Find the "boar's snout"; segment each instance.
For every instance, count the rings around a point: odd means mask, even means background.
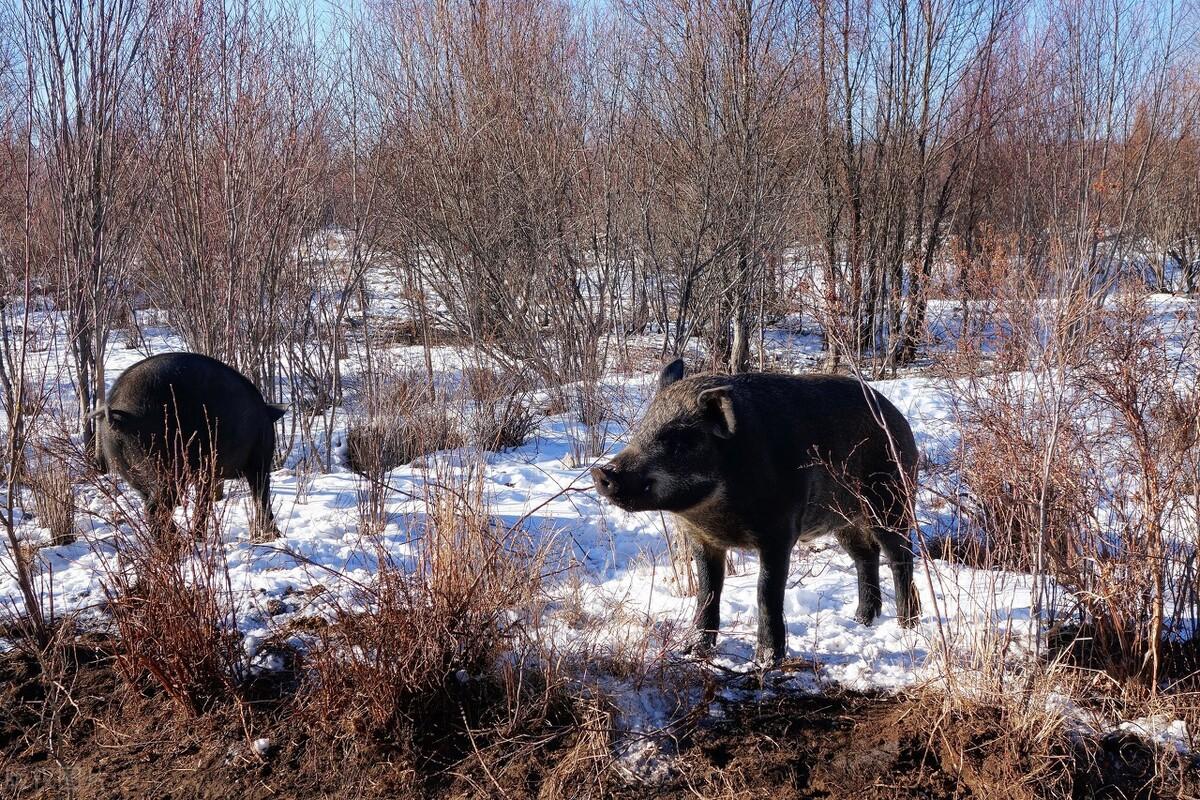
[[[653,496],[654,480],[640,471],[623,469],[615,460],[608,465],[593,468],[591,472],[597,491],[604,497],[620,507],[630,511],[645,508]]]

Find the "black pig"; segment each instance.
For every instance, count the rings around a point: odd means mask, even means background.
[[[285,412],[284,408],[266,403],[260,391],[242,374],[220,361],[195,353],[165,353],[142,360],[125,371],[112,386],[106,402],[92,413],[100,422],[97,433],[101,438],[103,469],[114,469],[145,498],[148,516],[156,526],[165,526],[188,481],[203,483],[204,496],[218,496],[222,479],[246,478],[259,506],[259,529],[277,535],[270,503],[270,470],[275,448],[275,424]]]
[[[607,465],[591,470],[599,493],[628,511],[670,511],[691,542],[699,577],[696,623],[700,650],[715,645],[727,549],[754,549],[760,554],[761,569],[758,584],[758,658],[777,662],[785,653],[787,636],[782,603],[794,543],[832,532],[855,562],[858,581],[857,621],[869,625],[881,611],[879,568],[881,550],[888,560],[894,577],[898,619],[905,628],[916,624],[919,606],[914,584],[908,503],[916,475],[917,452],[911,429],[903,415],[880,394],[852,378],[822,375],[794,376],[772,374],[698,375],[684,378],[684,363],[678,359],[661,372],[658,392],[625,449]]]

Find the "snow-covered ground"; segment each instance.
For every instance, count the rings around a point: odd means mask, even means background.
[[[546,633],[567,648],[585,639],[591,651],[624,648],[630,636],[644,636],[666,649],[691,617],[693,604],[672,565],[662,516],[625,513],[601,501],[589,488],[588,466],[619,450],[631,421],[647,401],[654,376],[611,377],[602,388],[615,412],[605,432],[606,450],[583,464],[576,457],[581,427],[567,415],[545,418],[532,438],[518,449],[484,455],[484,487],[492,515],[511,525],[517,524],[550,554]],[[857,592],[851,559],[830,539],[795,552],[786,602],[789,656],[808,666],[786,672],[778,684],[809,690],[833,682],[852,689],[895,689],[938,679],[948,669],[968,669],[981,647],[1021,661],[1036,641],[1032,581],[1028,575],[975,569],[921,557],[916,572],[923,616],[917,629],[900,629],[895,620],[890,572],[883,570],[884,612],[869,628],[852,621]],[[328,473],[299,474],[295,457],[273,475],[274,505],[282,538],[265,544],[250,541],[246,486],[230,484],[222,512],[227,523],[225,547],[238,620],[249,656],[286,626],[290,617],[322,613],[322,603],[305,590],[319,584],[328,592],[348,592],[356,582],[369,582],[376,567],[373,545],[358,531],[360,478],[340,465]],[[53,547],[35,519],[25,522],[24,536],[38,543],[43,591],[57,613],[100,618],[105,577],[116,568],[118,531],[102,520],[114,518],[109,503],[100,493],[83,487],[80,541]],[[716,668],[747,670],[754,650],[757,563],[753,554],[741,554],[725,585]],[[907,377],[873,384],[910,419],[919,447],[928,457],[952,446],[957,434],[948,404],[933,378]],[[413,551],[424,483],[432,471],[451,469],[470,457],[462,452],[433,455],[391,472],[390,520],[382,535],[388,551],[400,564]],[[182,342],[166,328],[148,328],[144,351],[115,343],[108,358],[110,379],[149,353],[182,348]],[[620,701],[632,729],[651,727],[668,715],[652,694],[639,689]],[[798,366],[814,358],[816,336],[779,332],[768,343]],[[71,405],[69,386],[60,339],[46,334],[47,379]],[[924,532],[932,538],[946,523],[933,496],[922,494],[918,506]],[[20,595],[9,569],[0,578],[0,594],[9,609],[18,607]],[[1182,741],[1179,720],[1163,720],[1153,731],[1169,731],[1172,742]],[[418,359],[419,350],[398,348],[397,356]],[[345,420],[335,423],[335,440],[340,440]],[[451,352],[442,354],[446,368],[453,368]]]

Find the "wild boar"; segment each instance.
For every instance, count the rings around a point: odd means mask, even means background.
[[[751,549],[759,553],[757,657],[774,662],[785,656],[787,634],[782,605],[793,545],[831,532],[855,562],[858,585],[857,622],[870,625],[882,609],[879,568],[881,550],[889,561],[895,584],[898,620],[905,627],[915,626],[920,608],[914,582],[908,505],[916,479],[917,451],[910,425],[892,404],[865,384],[848,377],[826,375],[706,374],[685,377],[682,359],[662,369],[657,393],[626,447],[608,464],[591,470],[598,493],[626,511],[669,511],[692,545],[698,577],[696,649],[707,650],[716,643],[727,549]]]
[[[258,533],[277,534],[270,502],[270,470],[275,448],[275,424],[286,411],[283,407],[266,403],[260,391],[244,375],[218,360],[195,353],[176,352],[152,356],[130,367],[115,381],[104,404],[93,411],[101,440],[102,468],[115,470],[144,497],[149,518],[161,532],[188,484],[200,484],[205,497],[220,497],[221,480],[245,477],[258,503]]]

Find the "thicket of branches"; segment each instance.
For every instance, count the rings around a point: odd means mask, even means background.
[[[307,354],[297,341],[338,342],[350,322],[372,319],[361,275],[375,257],[406,291],[414,333],[456,335],[509,365],[519,361],[546,380],[596,381],[614,334],[662,329],[664,351],[681,352],[692,337],[703,336],[712,366],[735,371],[754,367],[757,335],[789,309],[806,308],[826,333],[830,369],[847,357],[879,374],[914,359],[930,296],[980,294],[980,270],[1017,272],[1049,291],[1099,296],[1132,264],[1154,288],[1195,291],[1200,253],[1200,81],[1194,8],[1089,2],[1034,8],[976,0],[870,3],[785,0],[625,0],[602,9],[545,0],[390,2],[363,12],[161,0],[104,0],[84,5],[12,0],[4,7],[4,116],[0,123],[0,245],[9,297],[30,269],[37,290],[50,292],[66,322],[81,412],[101,389],[111,332],[141,305],[165,308],[191,348],[231,361],[278,395],[289,385],[322,408],[341,396],[337,351]],[[313,243],[330,228],[344,233],[336,259]]]

